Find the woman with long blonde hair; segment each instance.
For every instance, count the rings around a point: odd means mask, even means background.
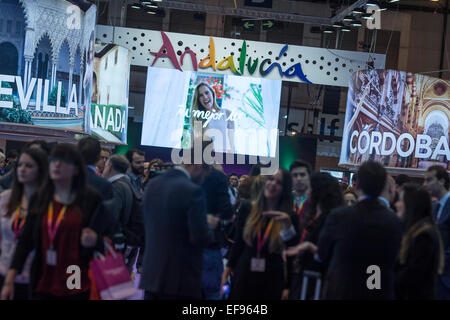
[[[214,151],[219,152],[234,153],[234,120],[228,120],[231,114],[231,111],[227,109],[222,109],[218,106],[215,92],[208,83],[201,82],[195,89],[191,111],[191,126],[192,130],[195,130],[194,122],[201,122],[202,132],[193,131],[194,138],[199,134],[210,136],[214,143]]]
[[[236,238],[230,254],[229,264],[233,277],[229,298],[233,300],[249,299],[254,300],[279,300],[286,297],[289,285],[286,274],[286,264],[283,260],[282,255],[283,250],[286,246],[298,242],[298,232],[294,226],[296,221],[292,213],[292,182],[290,174],[286,170],[280,169],[275,175],[268,177],[260,190],[256,199],[248,206],[242,206],[248,210],[241,210],[237,226]]]

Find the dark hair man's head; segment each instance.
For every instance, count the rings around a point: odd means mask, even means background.
[[[17,159],[19,155],[19,152],[15,149],[9,149],[11,150],[7,150],[6,155],[6,160],[10,163]]]
[[[239,180],[237,175],[235,173],[231,173],[233,174],[230,174],[229,179],[229,183],[230,187],[237,188]]]
[[[130,168],[133,173],[137,176],[142,176],[144,172],[145,153],[144,152],[137,149],[132,149],[127,151],[126,156],[126,157],[130,163]]]
[[[310,179],[312,172],[311,166],[306,162],[302,160],[295,160],[291,165],[289,169],[293,182],[293,189],[297,195],[304,195],[310,187]]]
[[[425,179],[423,185],[427,190],[431,196],[436,198],[441,199],[448,191],[450,183],[450,179],[447,170],[441,166],[436,165],[428,168],[425,174]]]
[[[91,137],[87,137],[80,140],[79,140],[78,144],[78,148],[81,154],[86,165],[90,165],[95,166],[100,157],[101,148],[100,143],[99,141]]]
[[[385,186],[387,177],[387,173],[383,166],[380,163],[372,161],[367,161],[362,164],[359,169],[358,172],[357,188],[362,191],[364,195],[369,196],[375,198],[379,196],[382,192]]]

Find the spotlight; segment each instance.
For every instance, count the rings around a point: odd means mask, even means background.
[[[348,15],[344,17],[343,20],[343,21],[348,22],[352,22],[354,19],[355,18],[351,15]]]
[[[357,20],[354,20],[351,22],[351,26],[356,27],[361,27],[362,25],[362,23],[361,22]]]
[[[340,30],[343,32],[351,32],[351,28],[347,26],[345,26]]]
[[[370,0],[366,2],[366,6],[377,6],[378,4],[378,2],[376,1],[372,1]]]
[[[357,8],[353,9],[352,13],[355,14],[364,14],[365,12],[365,10],[361,8]]]
[[[362,15],[361,14],[361,18],[367,20],[371,20],[375,18],[371,15],[372,14],[366,13]]]

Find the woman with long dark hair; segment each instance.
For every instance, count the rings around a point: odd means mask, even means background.
[[[236,300],[248,299],[261,300],[280,300],[284,294],[284,290],[289,287],[286,276],[286,266],[282,257],[282,252],[288,242],[299,240],[285,235],[292,227],[292,182],[290,174],[286,170],[280,169],[275,175],[268,177],[255,201],[249,206],[243,206],[238,219],[235,242],[231,250],[229,264],[233,277],[229,299]]]
[[[403,185],[398,200],[395,205],[397,209],[397,215],[403,222],[404,228],[395,281],[396,298],[400,300],[431,300],[436,298],[436,286],[437,276],[443,272],[444,262],[444,256],[442,243],[438,229],[432,217],[432,204],[430,195],[424,188],[417,185],[408,183]]]
[[[285,253],[290,256],[300,255],[299,259],[293,267],[300,269],[299,273],[301,277],[305,271],[311,271],[323,274],[322,266],[314,259],[314,255],[317,250],[317,245],[320,233],[327,217],[332,210],[344,205],[344,201],[341,187],[337,179],[326,173],[316,173],[311,176],[309,203],[305,220],[305,227],[302,231],[300,242],[296,247],[289,248]],[[312,299],[314,288],[314,281],[309,281],[306,299]],[[291,297],[297,299],[300,297],[300,292],[291,293]]]
[[[29,205],[29,213],[22,233],[19,239],[12,263],[6,277],[1,295],[3,299],[11,299],[14,293],[14,280],[17,274],[21,273],[27,257],[31,251],[35,249],[35,257],[31,266],[30,279],[30,286],[32,298],[37,299],[52,299],[81,300],[89,298],[90,283],[88,276],[89,261],[92,257],[94,247],[102,248],[103,241],[103,234],[109,222],[102,207],[100,196],[87,186],[85,167],[81,156],[75,145],[59,144],[53,150],[49,159],[49,176],[39,190],[31,197]],[[77,266],[80,272],[79,283],[72,281],[73,287],[69,288],[67,283],[72,271],[68,272],[70,266]]]
[[[48,159],[47,155],[43,150],[36,148],[25,148],[21,153],[14,167],[13,172],[14,177],[12,188],[0,194],[0,234],[1,244],[0,267],[0,289],[3,285],[5,277],[10,267],[19,237],[27,218],[30,198],[45,180],[48,173]],[[32,258],[32,253],[27,258],[25,265],[21,274],[17,275],[15,279],[15,289],[14,300],[26,300],[28,297],[28,291],[29,275]]]

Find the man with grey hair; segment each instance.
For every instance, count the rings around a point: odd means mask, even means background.
[[[116,249],[121,251],[124,250],[126,240],[125,237],[124,229],[128,222],[132,213],[133,203],[133,191],[129,179],[126,174],[129,166],[129,162],[125,156],[121,155],[113,155],[106,161],[103,173],[103,177],[109,181],[112,185],[113,191],[113,204],[112,208],[116,219],[115,227],[113,229],[112,239],[115,245]]]

